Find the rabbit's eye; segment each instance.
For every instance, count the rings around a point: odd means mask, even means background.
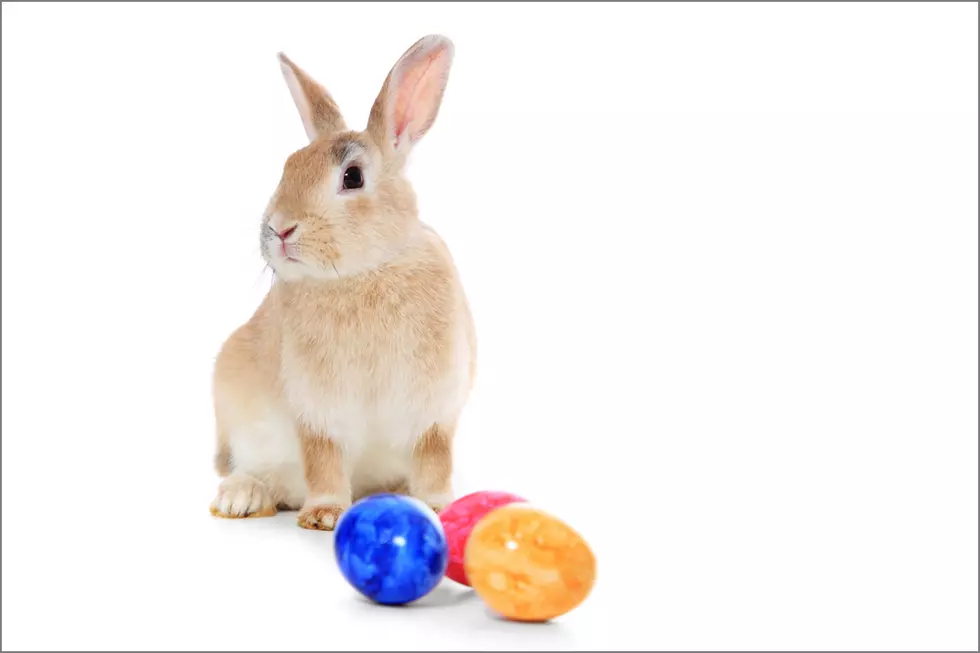
[[[344,189],[357,189],[363,187],[363,177],[361,169],[356,166],[351,166],[344,172],[343,185]]]

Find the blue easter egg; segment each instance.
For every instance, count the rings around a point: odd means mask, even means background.
[[[375,602],[392,605],[404,604],[419,599],[435,588],[445,573],[448,562],[448,545],[441,523],[434,511],[416,499],[399,495],[381,494],[368,497],[356,503],[342,515],[335,531],[335,556],[343,576],[358,591]]]

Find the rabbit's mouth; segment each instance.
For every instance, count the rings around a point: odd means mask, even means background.
[[[282,241],[284,242],[280,242],[280,254],[284,260],[288,262],[299,263],[300,261],[297,257],[296,247],[295,243]]]
[[[268,253],[270,260],[281,265],[289,264],[294,265],[302,265],[303,261],[298,257],[298,253],[291,247],[288,248],[280,243],[278,247],[273,245],[268,248]]]

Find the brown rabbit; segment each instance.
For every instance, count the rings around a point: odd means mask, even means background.
[[[365,132],[349,131],[330,95],[281,53],[282,70],[311,143],[287,158],[282,178],[263,217],[260,236],[263,255],[275,273],[275,283],[252,318],[230,336],[218,356],[213,377],[217,429],[216,469],[224,477],[210,511],[221,517],[268,516],[280,509],[300,509],[298,524],[306,528],[331,530],[353,499],[375,491],[406,491],[437,510],[451,501],[452,444],[457,421],[469,394],[475,371],[476,340],[470,311],[450,253],[438,235],[418,219],[414,190],[402,174],[407,155],[434,122],[445,90],[454,50],[450,39],[428,35],[410,48],[392,68],[372,108]]]

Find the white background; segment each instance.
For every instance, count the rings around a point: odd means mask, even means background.
[[[978,531],[978,63],[977,4],[795,4],[437,5],[2,5],[3,648],[266,648],[977,649]],[[358,129],[391,65],[419,36],[442,32],[456,41],[456,60],[439,120],[415,154],[411,171],[423,215],[454,251],[472,303],[481,341],[481,374],[459,438],[457,491],[498,488],[523,494],[569,522],[591,541],[599,562],[598,586],[582,607],[544,627],[504,623],[449,582],[417,608],[385,609],[358,600],[334,567],[330,534],[300,531],[292,514],[244,522],[215,521],[206,510],[215,490],[209,371],[222,340],[250,315],[270,283],[258,253],[258,221],[287,155],[306,139],[274,57],[282,49],[326,85]]]

